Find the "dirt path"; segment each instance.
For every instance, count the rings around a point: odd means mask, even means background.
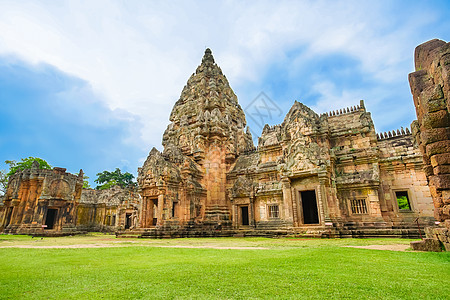
[[[232,247],[210,246],[193,246],[173,245],[167,246],[169,245],[134,244],[134,245],[115,243],[117,244],[86,244],[64,245],[41,246],[31,245],[24,245],[4,246],[0,246],[0,248],[22,248],[45,249],[55,249],[78,248],[97,248],[118,247],[141,246],[151,247],[166,248],[187,248],[210,249],[220,249],[243,250],[265,250],[270,248],[258,247]]]
[[[106,244],[75,244],[73,245],[57,245],[47,246],[27,245],[22,245],[4,246],[0,246],[0,248],[32,248],[41,249],[39,248],[46,249],[54,249],[75,248],[99,248],[114,247],[118,247],[118,245]]]
[[[404,251],[411,247],[407,244],[394,244],[392,245],[378,245],[358,246],[342,246],[345,247],[358,248],[365,249],[380,250],[399,251]]]

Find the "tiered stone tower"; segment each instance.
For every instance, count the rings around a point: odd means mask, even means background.
[[[160,225],[163,220],[174,219],[179,225],[194,220],[203,224],[207,223],[211,225],[226,225],[230,220],[230,207],[226,192],[226,174],[240,153],[250,150],[254,148],[250,132],[245,130],[246,122],[244,112],[238,103],[237,98],[220,68],[215,62],[210,49],[206,49],[202,62],[195,72],[189,79],[173,109],[170,118],[171,123],[165,131],[162,142],[164,149],[162,154],[155,149],[150,152],[149,157],[139,172],[138,180],[143,191],[144,202],[148,202],[151,197],[156,195],[162,199],[146,205],[150,210],[154,208],[157,212],[153,212],[153,222]],[[144,217],[144,227],[151,225],[149,219]],[[160,171],[154,167],[158,164],[167,166]]]

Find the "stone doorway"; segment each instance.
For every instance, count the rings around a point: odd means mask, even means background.
[[[241,222],[243,226],[248,226],[249,224],[249,213],[248,206],[241,206]]]
[[[47,209],[47,213],[45,221],[45,225],[47,225],[43,228],[49,230],[54,229],[56,219],[58,211],[57,209],[49,209],[51,208]]]
[[[13,207],[9,207],[7,212],[4,226],[6,228],[10,223],[13,210]]]
[[[317,204],[315,191],[313,190],[309,190],[311,191],[303,191],[301,192],[301,196],[303,215],[303,223],[306,224],[319,224],[319,218]]]
[[[157,217],[158,203],[158,199],[155,199],[151,201],[153,202],[152,205],[152,225],[155,226],[157,225]]]
[[[125,229],[130,229],[132,224],[132,216],[131,218],[132,214],[130,213],[126,213],[125,225]]]

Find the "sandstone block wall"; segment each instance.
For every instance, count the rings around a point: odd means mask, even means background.
[[[450,130],[449,107],[448,97],[450,96],[450,44],[440,40],[432,40],[417,47],[415,51],[415,65],[416,71],[409,75],[409,80],[416,110],[418,121],[418,125],[416,129],[416,134],[418,138],[419,147],[423,155],[423,159],[425,164],[425,171],[434,203],[436,219],[447,224],[450,229]]]
[[[432,200],[423,168],[422,156],[419,150],[414,144],[414,140],[413,136],[402,129],[403,130],[394,136],[393,134],[387,135],[382,134],[378,142],[380,153],[380,159],[379,163],[380,169],[380,177],[383,179],[381,185],[381,195],[380,195],[382,210],[390,213],[392,219],[414,219],[419,216],[422,221],[431,220],[434,213],[434,208],[430,204]],[[411,207],[411,211],[403,211],[399,209],[395,194],[396,191],[407,191],[409,198]]]
[[[43,169],[39,169],[39,164],[35,160],[31,169],[19,170],[9,178],[8,189],[5,195],[3,209],[4,213],[0,223],[0,227],[3,231],[8,233],[31,234],[68,234],[76,231],[75,225],[76,211],[77,205],[81,195],[83,180],[83,172],[81,171],[77,176],[66,172],[66,169],[56,167],[52,170]]]
[[[424,168],[435,207],[435,218],[442,223],[440,228],[428,229],[427,236],[441,241],[446,250],[450,249],[450,126],[449,112],[450,108],[449,98],[450,94],[450,43],[435,39],[418,46],[415,51],[415,71],[409,75],[409,80],[417,115],[417,122],[413,132],[423,155]]]
[[[76,225],[78,229],[88,231],[115,231],[119,229],[124,229],[128,226],[133,227],[137,227],[137,222],[139,222],[139,212],[141,205],[141,199],[139,194],[135,191],[131,189],[125,189],[118,186],[113,187],[105,190],[83,189],[77,210],[77,218]],[[130,219],[127,226],[127,218]]]

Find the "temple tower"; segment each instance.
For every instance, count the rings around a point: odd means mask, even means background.
[[[170,116],[170,122],[164,134],[162,143],[164,147],[162,156],[170,165],[169,169],[174,169],[172,173],[179,173],[181,178],[171,186],[178,186],[179,192],[174,192],[182,203],[182,207],[190,208],[190,212],[184,214],[186,219],[195,219],[204,223],[223,223],[230,219],[230,212],[231,206],[227,198],[226,187],[226,174],[240,153],[250,150],[254,148],[251,135],[246,126],[245,114],[239,104],[236,96],[220,68],[215,62],[210,49],[206,49],[201,64],[191,76],[182,91],[180,98],[175,104]],[[156,182],[157,178],[164,179],[157,174],[149,174],[150,159],[148,159],[149,165],[142,168],[139,177],[145,190],[146,184],[141,180],[145,177],[150,178],[147,182],[155,181],[154,186],[163,184]],[[190,192],[189,185],[198,191],[195,197]],[[201,212],[193,213],[194,207]],[[153,156],[157,155],[153,150]]]

